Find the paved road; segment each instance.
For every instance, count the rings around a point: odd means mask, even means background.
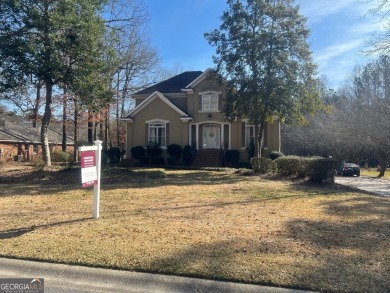
[[[246,293],[256,293],[260,292],[269,293],[286,293],[309,292],[296,290],[252,285],[228,282],[213,281],[209,280],[162,275],[124,271],[103,269],[38,262],[0,258],[0,278],[44,278],[45,286],[45,293],[74,293],[97,292],[108,292],[129,293],[133,292],[152,293],[163,293],[167,292],[172,293],[190,292],[203,293],[231,293],[235,292]]]
[[[348,186],[364,191],[370,192],[370,193],[385,197],[390,197],[390,180],[380,179],[373,177],[362,176],[358,177],[336,176],[335,182],[339,184]]]

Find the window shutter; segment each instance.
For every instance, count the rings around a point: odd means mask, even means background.
[[[145,146],[147,146],[149,142],[148,139],[149,141],[148,135],[149,137],[148,130],[148,123],[146,123],[145,126]]]
[[[218,94],[218,110],[221,111],[223,109],[222,104],[222,94]]]
[[[198,97],[198,110],[202,110],[202,97],[200,94]]]
[[[166,123],[166,146],[170,145],[169,144],[169,123]]]
[[[245,147],[245,143],[246,137],[245,139],[246,129],[246,123],[244,122],[242,122],[242,147]]]

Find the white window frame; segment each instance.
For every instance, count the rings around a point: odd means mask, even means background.
[[[222,92],[212,91],[207,91],[203,92],[200,92],[199,95],[201,95],[201,107],[198,112],[204,112],[202,113],[210,112],[208,113],[217,112],[222,112],[218,109],[220,108],[219,102],[219,95],[223,93]]]
[[[154,120],[152,121],[147,121],[148,125],[148,143],[155,142],[159,143],[160,147],[165,148],[166,148],[167,137],[167,123],[169,122],[165,121]],[[163,130],[163,134],[160,135],[159,132],[160,129]],[[157,130],[157,132],[152,135],[152,130]]]
[[[246,122],[245,125],[245,148],[248,148],[249,146],[250,139],[252,138],[254,143],[255,143],[255,126],[253,125],[251,125]],[[252,130],[253,136],[250,136],[250,130]]]
[[[208,94],[206,95],[202,95],[202,111],[218,111],[218,94]],[[214,98],[214,102],[213,100]]]

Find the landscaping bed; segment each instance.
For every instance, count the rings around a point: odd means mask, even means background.
[[[388,292],[390,288],[390,200],[329,185],[307,184],[254,176],[241,176],[228,171],[221,171],[145,169],[111,169],[104,172],[101,196],[101,219],[92,220],[92,189],[80,189],[79,170],[58,171],[54,170],[37,173],[32,169],[25,174],[2,169],[0,171],[0,224],[0,255],[5,256],[120,269],[172,274],[332,292]],[[51,179],[26,181],[28,177],[37,176],[43,174]],[[4,179],[13,172],[20,175]]]

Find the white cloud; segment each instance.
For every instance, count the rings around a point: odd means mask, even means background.
[[[301,8],[300,12],[307,17],[309,23],[316,23],[322,21],[326,17],[333,14],[336,14],[345,9],[351,6],[352,7],[356,6],[356,0],[330,0],[324,1],[302,0],[298,0],[296,4],[300,4],[300,8]]]
[[[361,38],[360,39],[350,40],[348,42],[336,44],[328,47],[314,54],[314,60],[322,66],[326,66],[329,61],[336,58],[344,55],[348,53],[355,52],[361,48],[365,41],[365,39]]]

